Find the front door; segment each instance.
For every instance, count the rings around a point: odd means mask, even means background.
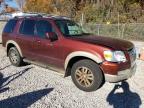
[[[58,40],[57,40],[53,42],[52,42],[48,39],[46,37],[46,33],[49,32],[54,32],[54,29],[52,25],[49,21],[45,20],[39,20],[38,22],[37,20],[36,27],[36,36],[34,42],[34,51],[36,55],[35,57],[37,58],[35,59],[44,63],[50,64],[51,65],[55,65],[59,66],[61,64],[58,58],[58,57],[59,53],[58,55],[59,49],[58,51],[59,47],[58,49],[59,45],[58,47]]]

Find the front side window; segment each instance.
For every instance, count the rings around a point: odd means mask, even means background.
[[[60,30],[63,34],[63,35],[68,37],[75,36],[83,36],[81,35],[85,34],[80,26],[73,21],[69,20],[56,20],[56,24]]]
[[[17,20],[13,19],[11,20],[9,20],[4,29],[3,32],[8,33],[12,33],[17,23]]]
[[[35,23],[37,22],[34,20],[24,20],[21,25],[19,33],[20,32],[21,34],[28,35],[34,35]]]
[[[36,26],[37,35],[41,38],[45,38],[45,34],[48,32],[53,32],[54,31],[52,27],[51,23],[47,22],[49,21],[42,20],[41,21],[37,21]]]

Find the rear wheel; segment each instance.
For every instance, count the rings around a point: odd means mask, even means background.
[[[74,83],[78,88],[84,91],[89,92],[97,90],[103,83],[103,75],[101,70],[98,65],[94,62],[90,60],[81,60],[77,62],[73,65],[71,72],[71,76]]]
[[[12,64],[13,65],[18,67],[22,65],[23,61],[16,47],[11,47],[8,52],[8,54],[10,61]]]

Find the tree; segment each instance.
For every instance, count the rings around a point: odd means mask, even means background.
[[[25,11],[38,12],[52,13],[53,13],[54,9],[54,1],[52,0],[26,0],[25,8],[24,9]]]
[[[26,0],[25,3],[24,9],[27,13],[27,11],[34,12],[41,12],[53,14],[64,15],[71,17],[79,21],[83,12],[85,15],[85,20],[89,21],[104,22],[108,20],[111,20],[111,22],[117,22],[118,18],[115,16],[118,16],[118,13],[120,13],[120,17],[119,17],[121,22],[126,22],[137,21],[137,19],[142,17],[144,15],[142,14],[144,9],[144,0]],[[17,0],[19,1],[21,0]]]
[[[25,0],[16,0],[17,4],[18,4],[21,11],[23,10],[23,7],[25,3]]]
[[[0,5],[2,9],[1,12],[1,14],[7,13],[11,13],[16,11],[16,9],[14,8],[9,6],[9,5],[5,3],[5,0],[0,0]]]
[[[5,5],[5,12],[7,13],[11,13],[16,11],[17,10],[13,8],[8,6],[9,5]]]

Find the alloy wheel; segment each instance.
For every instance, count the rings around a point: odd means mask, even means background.
[[[19,57],[16,51],[15,50],[11,50],[10,55],[11,62],[12,61],[15,65],[18,61],[19,59]]]
[[[76,69],[75,76],[75,77],[77,81],[81,86],[85,87],[89,87],[93,84],[94,80],[94,76],[92,72],[89,68],[85,67],[79,67]]]

